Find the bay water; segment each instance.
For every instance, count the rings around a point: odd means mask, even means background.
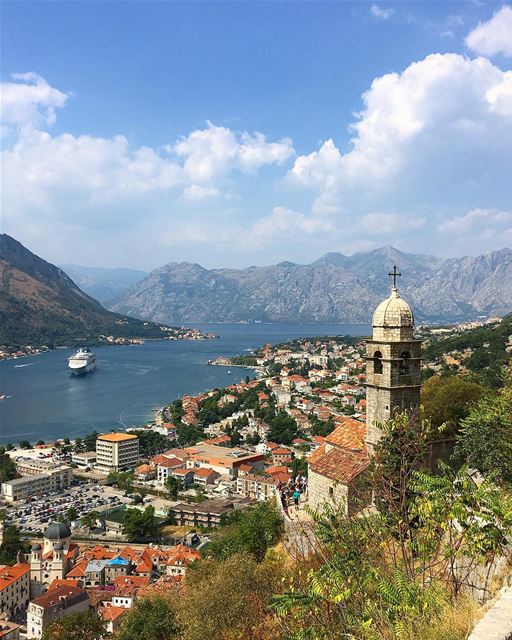
[[[209,366],[206,361],[219,357],[245,353],[266,343],[274,344],[298,337],[336,335],[367,336],[370,332],[369,325],[309,324],[195,324],[191,325],[216,334],[218,339],[199,341],[149,341],[142,345],[94,347],[98,367],[93,373],[79,377],[71,375],[67,366],[67,359],[76,349],[62,349],[40,355],[0,362],[0,394],[6,397],[0,401],[0,444],[17,443],[21,440],[35,442],[40,439],[47,441],[62,437],[76,438],[92,430],[103,431],[143,424],[152,417],[155,410],[185,394],[193,395],[212,388],[225,386],[255,374],[250,369]]]

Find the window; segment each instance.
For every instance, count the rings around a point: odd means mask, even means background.
[[[334,489],[331,485],[329,488],[329,497],[333,497],[334,493]]]
[[[410,373],[410,353],[407,351],[405,351],[400,354],[401,363],[400,361],[399,374],[402,375],[406,375]]]
[[[376,351],[373,356],[373,370],[374,374],[382,374],[383,369],[382,364],[382,354],[380,351]]]

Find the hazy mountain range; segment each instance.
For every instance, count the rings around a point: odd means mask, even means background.
[[[107,306],[114,311],[159,322],[230,322],[245,321],[290,322],[332,322],[351,323],[368,322],[376,305],[390,290],[388,272],[395,263],[403,273],[398,285],[403,295],[413,306],[418,320],[452,321],[473,318],[484,315],[504,314],[512,310],[512,252],[509,248],[491,252],[479,256],[443,259],[427,255],[408,254],[389,246],[348,256],[338,253],[329,253],[309,265],[284,262],[270,266],[239,269],[207,269],[196,263],[171,263],[156,269],[124,291]]]
[[[95,300],[80,290],[63,270],[47,262],[31,252],[15,239],[5,234],[0,234],[0,344],[9,346],[16,345],[47,345],[76,344],[101,341],[102,336],[154,338],[166,337],[169,333],[154,323],[144,322],[108,311]]]
[[[125,268],[107,268],[85,267],[72,264],[64,264],[59,266],[83,291],[103,304],[117,297],[132,285],[144,278],[148,273],[144,271],[136,270]]]

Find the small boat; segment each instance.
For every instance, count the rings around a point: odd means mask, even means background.
[[[227,375],[231,375],[231,371],[229,369],[227,373],[229,374]]]

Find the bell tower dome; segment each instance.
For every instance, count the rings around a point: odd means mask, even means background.
[[[389,275],[393,277],[393,286],[389,297],[378,305],[373,315],[372,326],[373,336],[366,344],[366,367],[367,421],[366,442],[370,452],[382,434],[378,424],[390,419],[396,412],[406,410],[415,418],[419,417],[421,379],[421,340],[414,339],[414,315],[409,305],[400,295],[397,288],[397,278],[401,275],[395,266]]]

